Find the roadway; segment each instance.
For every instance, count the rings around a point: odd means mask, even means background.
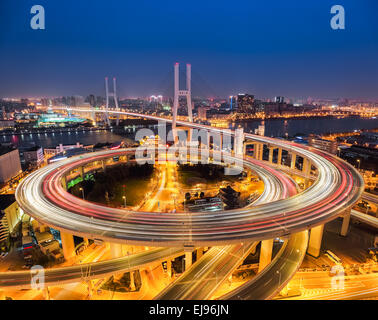
[[[16,192],[17,201],[26,212],[49,225],[57,225],[65,231],[94,238],[99,237],[105,240],[140,245],[173,246],[185,245],[202,246],[226,245],[246,240],[259,240],[282,236],[311,228],[334,219],[351,206],[360,198],[363,190],[363,181],[356,169],[336,157],[316,149],[286,141],[267,137],[245,134],[247,139],[274,147],[279,147],[309,159],[318,171],[318,177],[312,186],[300,194],[291,198],[244,209],[231,210],[224,214],[215,216],[207,213],[192,213],[190,218],[185,214],[179,213],[172,215],[159,214],[159,218],[151,212],[125,212],[94,205],[80,200],[71,198],[72,203],[67,207],[66,196],[59,187],[59,171],[63,165],[70,167],[70,162],[79,160],[76,158],[66,159],[55,168],[48,166],[49,177],[43,176],[42,168],[37,175],[31,175],[26,178]],[[177,121],[178,125],[221,133],[225,130],[200,124],[183,121]],[[172,120],[149,115],[109,110],[109,113],[126,115],[167,122]],[[108,217],[123,217],[117,221],[110,221]],[[48,198],[41,195],[41,190],[47,193]],[[78,166],[81,162],[75,162],[72,166]],[[99,158],[106,155],[96,153]],[[234,158],[224,154],[229,160]],[[89,110],[77,110],[88,113]],[[243,163],[249,163],[246,158]]]
[[[99,152],[72,158],[40,169],[23,180],[16,191],[17,201],[27,214],[46,224],[71,233],[89,238],[100,238],[106,241],[142,245],[171,246],[176,247],[184,245],[201,246],[210,246],[243,242],[281,237],[304,230],[331,220],[350,207],[359,199],[363,189],[363,182],[361,177],[353,167],[338,158],[315,149],[276,139],[246,134],[246,138],[261,143],[291,151],[310,160],[318,171],[318,177],[314,184],[302,193],[284,200],[275,201],[251,207],[228,211],[221,214],[205,213],[192,213],[190,217],[184,213],[172,214],[129,211],[92,204],[72,196],[62,188],[61,179],[66,172],[90,162],[135,150],[124,150]],[[223,132],[219,129],[178,120],[179,125],[204,129],[214,132]],[[287,262],[280,270],[287,275],[292,274],[294,266]],[[170,122],[169,120],[151,116],[123,113],[126,114]],[[254,161],[246,157],[243,164],[250,165]],[[289,249],[287,256],[295,255],[295,251]],[[223,153],[225,159],[236,160],[230,156]],[[279,272],[279,285],[283,275]],[[297,255],[293,261],[300,261]],[[300,250],[297,254],[305,254]]]
[[[45,269],[45,286],[58,285],[107,277],[122,272],[127,272],[146,267],[153,263],[158,263],[169,259],[173,259],[184,254],[183,248],[155,248],[120,258],[89,263],[82,264],[66,267],[53,268]],[[30,289],[31,285],[32,274],[31,270],[24,271],[0,272],[0,288],[25,289]]]
[[[332,275],[330,275],[329,271],[303,272],[298,272],[289,284],[290,288],[301,290],[301,295],[287,298],[283,298],[283,300],[347,300],[370,299],[376,300],[378,296],[378,284],[377,269],[375,272],[360,274],[348,274],[347,270],[342,283],[338,282],[341,287],[332,288]]]
[[[227,294],[220,297],[219,300],[263,300],[273,298],[289,281],[296,272],[300,266],[306,253],[308,240],[308,231],[302,231],[291,236],[288,241],[285,241],[284,244],[271,263],[260,273],[255,277]]]
[[[378,218],[371,216],[368,214],[360,212],[356,210],[352,209],[351,212],[351,217],[357,219],[357,220],[375,228],[378,228]]]
[[[156,262],[156,258],[164,260],[170,258],[164,254],[171,252],[168,249],[157,249],[152,251],[148,251],[122,258],[113,260],[109,260],[69,267],[63,267],[46,270],[46,284],[50,285],[74,282],[102,277],[127,270],[128,271],[140,268],[142,265],[140,261],[148,263],[148,261]],[[264,189],[261,195],[255,203],[256,204],[275,200],[292,195],[296,193],[296,187],[291,179],[279,172],[270,168],[265,164],[255,160],[251,159],[250,169],[254,171],[260,177],[264,184]],[[10,272],[0,273],[0,286],[23,288],[30,285],[31,274],[29,270],[19,272]],[[159,197],[165,186],[172,186],[171,177],[172,179],[172,171],[162,170],[159,186],[156,192],[142,208],[149,209],[154,208],[159,200]],[[243,252],[247,253],[248,248],[252,243],[243,245]],[[226,272],[231,272],[239,264],[234,262],[234,267],[231,269]],[[173,255],[178,256],[175,251],[182,252],[179,250],[174,248]],[[228,246],[233,248],[235,250],[234,246]],[[207,254],[206,258],[211,256]],[[228,257],[224,255],[223,259]]]
[[[209,299],[216,290],[232,273],[258,244],[258,242],[251,242],[247,241],[244,243],[220,247],[213,247],[202,257],[169,286],[158,295],[154,299],[163,300],[204,300]],[[256,201],[249,206],[280,200],[296,194],[296,186],[293,181],[281,172],[268,170],[265,164],[257,162],[259,166],[266,169],[262,171],[257,167],[253,168],[259,175],[260,179],[264,181],[264,191]]]
[[[319,161],[319,177],[312,186],[300,194],[283,200],[267,203],[252,207],[230,210],[221,214],[194,212],[189,216],[185,213],[158,213],[129,211],[94,204],[75,197],[66,192],[61,185],[61,179],[65,173],[89,162],[134,151],[128,150],[101,151],[71,158],[45,167],[31,174],[22,181],[16,192],[16,198],[20,206],[25,212],[39,221],[64,231],[89,238],[95,238],[122,243],[152,246],[180,246],[184,245],[201,246],[210,246],[235,243],[245,240],[258,240],[274,238],[307,229],[334,219],[358,200],[362,192],[363,184],[362,178],[354,169],[344,162],[327,155],[323,157],[316,155],[317,151],[309,152],[314,155],[314,161]],[[251,165],[253,159],[245,158],[244,165]]]

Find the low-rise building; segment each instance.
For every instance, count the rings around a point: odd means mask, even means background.
[[[33,147],[28,149],[23,152],[23,155],[25,163],[29,163],[32,165],[39,166],[44,161],[44,157],[43,148],[39,146],[35,146]]]
[[[6,247],[7,243],[9,239],[10,233],[14,231],[17,224],[20,220],[20,215],[21,215],[19,207],[17,203],[13,194],[4,194],[0,196],[0,247]]]
[[[20,160],[19,153],[18,149],[14,149],[10,147],[4,147],[0,146],[0,184],[4,184],[8,182],[13,178],[17,176],[22,173],[21,165]]]
[[[337,150],[338,146],[337,142],[332,140],[327,140],[319,138],[313,135],[310,135],[308,141],[308,145],[312,147],[314,147],[332,154],[337,154]]]
[[[92,145],[88,145],[84,146],[84,145],[77,142],[76,144],[72,145],[67,145],[59,144],[58,146],[54,147],[44,148],[44,158],[47,159],[48,159],[54,156],[70,149],[76,149],[83,148],[87,150],[88,150],[88,152],[92,151],[94,146]]]
[[[11,129],[13,129],[15,125],[15,121],[13,120],[0,120],[0,130]]]

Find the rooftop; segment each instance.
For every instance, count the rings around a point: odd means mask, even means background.
[[[42,147],[40,146],[35,146],[31,147],[25,150],[25,151],[29,152],[32,151],[36,151],[40,149]]]
[[[11,146],[8,146],[0,145],[0,156],[8,153],[14,150],[15,150],[15,148]]]
[[[0,197],[0,210],[4,210],[14,203],[16,201],[15,196],[14,194],[1,194]]]

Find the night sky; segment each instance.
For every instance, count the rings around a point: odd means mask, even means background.
[[[174,62],[192,63],[193,77],[202,91],[197,94],[226,96],[246,92],[261,98],[269,98],[278,95],[295,98],[314,97],[336,98],[340,97],[378,99],[378,0],[286,0],[254,1],[192,0],[188,1],[154,0],[0,0],[0,97],[82,95],[91,93],[104,95],[103,76],[117,77],[119,95],[123,97],[144,96],[163,93],[171,79]],[[44,5],[46,17],[46,30],[34,30],[30,28],[31,7],[37,4]],[[339,3],[345,7],[345,30],[332,30],[330,26],[330,7]]]

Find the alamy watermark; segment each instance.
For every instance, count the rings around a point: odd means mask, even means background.
[[[33,14],[33,15],[30,21],[30,25],[33,30],[37,30],[40,29],[44,30],[45,28],[45,11],[43,6],[41,5],[35,5],[31,8],[30,13]]]
[[[225,175],[239,175],[243,170],[243,146],[244,136],[243,129],[237,129],[235,132],[234,141],[232,144],[232,132],[228,129],[221,129],[209,132],[207,129],[189,129],[189,137],[186,130],[178,129],[170,130],[167,135],[166,122],[159,122],[157,137],[151,129],[144,128],[137,131],[135,137],[135,141],[142,141],[141,145],[137,147],[135,154],[135,158],[138,164],[155,164],[157,154],[157,162],[174,161],[181,164],[189,163],[198,164],[196,163],[207,164],[212,157],[212,162],[225,165]]]
[[[330,272],[332,276],[331,281],[331,288],[337,290],[344,290],[345,271],[342,265],[335,265],[331,268]]]
[[[330,25],[333,30],[340,30],[338,29],[344,30],[345,28],[345,10],[343,6],[341,5],[335,5],[331,7],[330,13],[333,14],[334,14],[331,19],[330,21]]]
[[[41,290],[45,288],[45,271],[43,267],[39,265],[35,265],[30,268],[31,277],[31,287],[32,289]]]

